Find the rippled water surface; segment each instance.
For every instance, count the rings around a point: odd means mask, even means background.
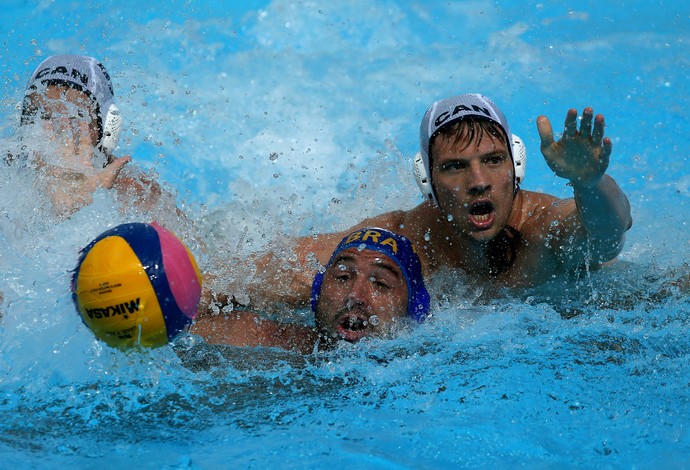
[[[97,193],[93,204],[63,222],[51,217],[41,185],[16,168],[5,167],[0,178],[0,288],[4,295],[0,331],[0,468],[116,468],[331,467],[382,468],[530,467],[543,468],[685,468],[690,460],[689,303],[686,294],[663,286],[684,273],[689,254],[688,89],[690,9],[681,2],[546,3],[530,2],[307,2],[132,2],[11,2],[1,12],[0,110],[3,153],[16,147],[18,108],[28,76],[40,61],[54,53],[83,53],[101,58],[111,74],[125,122],[121,148],[141,169],[158,174],[188,217],[184,222],[163,208],[151,214],[188,242],[203,267],[213,267],[228,255],[255,251],[283,236],[342,228],[383,210],[412,207],[421,200],[410,172],[421,115],[433,100],[461,92],[482,92],[495,99],[529,149],[525,188],[567,197],[570,189],[550,173],[540,154],[535,118],[547,114],[558,129],[568,108],[590,106],[605,115],[614,150],[609,170],[630,198],[635,221],[618,264],[569,284],[554,283],[486,304],[472,302],[478,292],[459,292],[438,308],[435,321],[391,341],[374,341],[320,355],[300,356],[278,351],[209,347],[184,337],[177,345],[150,351],[123,353],[97,342],[76,316],[69,293],[69,275],[81,247],[110,226],[138,217],[130,211],[115,210],[111,194]]]

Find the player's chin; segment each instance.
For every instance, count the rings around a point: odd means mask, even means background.
[[[479,230],[475,229],[470,231],[470,237],[477,242],[482,243],[487,243],[493,240],[498,235],[499,231],[492,228],[490,229],[485,229]]]

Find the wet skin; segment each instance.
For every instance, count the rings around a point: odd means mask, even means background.
[[[340,253],[325,273],[316,313],[316,324],[322,336],[354,342],[371,335],[382,336],[390,331],[398,318],[407,317],[408,289],[400,268],[386,256],[374,251],[350,248]]]
[[[450,223],[457,234],[481,242],[492,240],[507,225],[513,205],[514,183],[513,166],[508,149],[504,143],[490,134],[485,134],[479,142],[473,142],[467,147],[440,134],[434,141],[432,151],[432,170],[434,185],[440,208],[447,216]]]

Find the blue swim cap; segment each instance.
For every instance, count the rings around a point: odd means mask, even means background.
[[[429,314],[430,306],[430,298],[424,283],[421,263],[410,240],[403,236],[385,229],[377,228],[364,228],[355,231],[344,237],[333,253],[325,268],[316,273],[312,286],[311,303],[312,311],[316,311],[325,271],[332,265],[339,253],[349,248],[366,249],[382,253],[396,263],[401,270],[408,288],[408,315],[421,324]]]

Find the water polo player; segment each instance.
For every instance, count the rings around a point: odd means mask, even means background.
[[[55,55],[46,59],[36,68],[28,82],[22,108],[21,126],[28,133],[24,143],[28,146],[30,160],[45,176],[44,182],[53,207],[58,214],[65,216],[92,202],[92,195],[99,188],[116,188],[119,197],[127,196],[126,205],[148,210],[156,204],[163,192],[158,184],[150,177],[141,173],[120,174],[124,166],[132,160],[130,156],[116,157],[114,153],[117,147],[122,127],[122,117],[116,104],[110,77],[103,65],[93,57],[77,55]]]
[[[407,238],[381,228],[365,228],[348,234],[335,249],[324,271],[316,274],[312,288],[312,306],[319,335],[326,340],[339,339],[354,342],[370,334],[385,335],[393,328],[399,318],[407,316],[420,323],[428,316],[430,302],[429,295],[424,284],[421,264],[412,244]]]
[[[316,328],[261,319],[258,315],[248,312],[235,312],[225,315],[204,316],[196,320],[191,332],[203,337],[207,342],[240,346],[272,346],[309,353],[317,346],[330,347],[340,340],[355,342],[367,336],[386,336],[408,320],[421,323],[429,316],[430,298],[424,283],[420,261],[411,242],[405,237],[381,228],[363,228],[350,233],[343,238],[323,270],[316,274],[312,287],[312,310],[315,315]]]
[[[579,123],[577,109],[567,111],[563,136],[556,142],[550,121],[544,115],[536,119],[543,157],[550,168],[572,188],[572,198],[561,199],[545,193],[523,190],[519,186],[524,160],[518,158],[507,119],[491,100],[479,94],[464,94],[433,102],[420,124],[420,155],[414,161],[414,173],[424,198],[424,202],[409,210],[397,210],[367,219],[355,225],[384,227],[400,232],[417,247],[425,274],[430,275],[444,268],[464,273],[462,284],[474,284],[485,292],[500,292],[502,287],[529,287],[542,284],[556,277],[572,277],[586,269],[593,270],[617,256],[623,247],[626,232],[632,224],[629,201],[613,178],[606,173],[612,149],[611,139],[604,136],[604,117],[593,113],[592,108],[585,108]],[[244,288],[254,296],[276,303],[298,306],[308,301],[313,271],[312,260],[325,261],[344,234],[340,232],[298,238],[289,256],[276,257],[270,251],[254,261],[260,275]]]

